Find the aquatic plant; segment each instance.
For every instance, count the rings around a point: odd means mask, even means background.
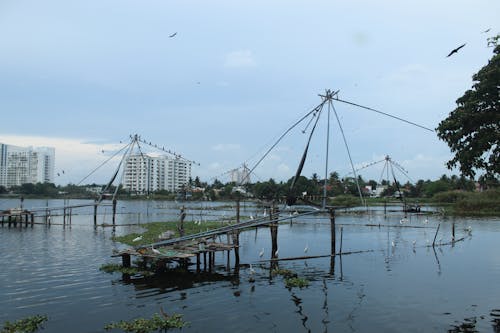
[[[0,333],[31,333],[37,331],[41,326],[44,322],[48,320],[48,317],[45,315],[36,315],[20,319],[12,323],[8,321],[5,322],[3,327]]]
[[[98,269],[100,270],[107,273],[122,272],[120,273],[132,275],[139,274],[143,274],[148,273],[135,267],[123,267],[122,265],[110,263],[106,263],[108,264],[104,264]]]
[[[289,278],[285,278],[285,286],[290,289],[290,288],[297,287],[301,288],[309,286],[309,282],[307,279],[303,278],[296,277],[293,277]]]
[[[288,278],[297,277],[297,274],[291,270],[285,269],[275,268],[277,269],[273,269],[271,272],[272,275],[275,276],[279,275],[285,277],[283,278]]]
[[[140,318],[135,319],[131,321],[125,321],[113,322],[104,326],[104,330],[120,329],[125,332],[140,333],[147,333],[155,331],[166,330],[174,328],[181,328],[187,325],[188,323],[182,320],[182,315],[178,314],[168,315],[163,312],[161,316],[156,313],[150,319]]]

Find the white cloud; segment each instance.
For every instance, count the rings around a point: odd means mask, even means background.
[[[227,54],[226,57],[224,66],[226,67],[238,68],[243,67],[255,67],[256,63],[252,53],[250,50],[237,50],[239,51],[234,51]]]

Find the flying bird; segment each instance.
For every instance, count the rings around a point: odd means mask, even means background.
[[[462,48],[466,45],[465,42],[464,44],[452,50],[447,56],[448,57],[449,57],[455,53],[456,53]]]
[[[490,28],[489,28],[484,31],[483,32],[483,33],[487,33],[492,29]]]
[[[170,35],[169,34],[169,38],[172,38],[176,36],[177,34],[177,32],[174,33]]]

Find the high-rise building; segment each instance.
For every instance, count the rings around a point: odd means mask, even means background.
[[[249,183],[250,183],[250,170],[246,165],[245,163],[241,168],[232,170],[231,173],[231,181],[237,184],[238,185],[243,185]]]
[[[25,183],[42,183],[46,182],[53,183],[54,179],[55,153],[55,149],[50,147],[21,147],[10,145],[0,143],[0,185],[8,188],[14,186],[19,186]]]
[[[124,189],[137,193],[147,193],[162,190],[174,192],[184,187],[188,183],[191,176],[191,162],[178,158],[173,159],[163,155],[159,156],[152,156],[144,154],[135,154],[130,156],[126,159],[122,183]]]

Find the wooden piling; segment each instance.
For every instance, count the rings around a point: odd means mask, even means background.
[[[31,227],[35,226],[34,225],[34,213],[29,214],[31,215]]]
[[[335,212],[333,208],[330,208],[329,211],[330,215],[331,229],[331,252],[333,256],[335,255],[336,247],[336,238],[335,219]]]
[[[196,253],[196,272],[199,273],[200,271],[200,253],[198,253],[200,252]]]
[[[117,204],[117,200],[115,199],[113,199],[112,204],[112,222],[113,226],[115,225],[116,209]]]
[[[278,249],[277,237],[278,233],[278,225],[277,221],[279,218],[279,212],[277,208],[273,205],[270,210],[270,220],[271,218],[270,230],[272,243],[271,250],[271,258],[276,258],[276,253]]]
[[[130,254],[122,254],[122,266],[125,267],[131,267],[131,258]]]
[[[64,207],[63,210],[63,226],[67,225],[66,224],[66,207]]]
[[[455,222],[453,222],[452,225],[452,241],[455,241]]]
[[[436,231],[432,245],[434,248],[436,239],[440,226],[440,223],[439,223]]]
[[[98,227],[97,226],[97,201],[96,201],[94,205],[94,228]]]

